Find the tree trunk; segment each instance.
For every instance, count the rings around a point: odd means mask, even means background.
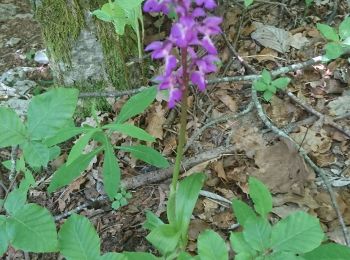
[[[140,86],[143,78],[141,64],[136,63],[127,67],[127,63],[132,59],[138,56],[136,34],[130,29],[126,31],[124,36],[118,36],[114,30],[112,24],[97,20],[91,13],[100,7],[109,0],[31,0],[36,18],[41,25],[44,42],[45,42],[56,82],[68,86],[72,85],[76,86],[97,85],[104,89],[108,86],[112,86],[119,90]]]

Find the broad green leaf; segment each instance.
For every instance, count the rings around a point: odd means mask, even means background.
[[[126,10],[131,10],[137,8],[135,7],[140,7],[142,2],[144,1],[142,0],[119,0],[115,2],[123,9]]]
[[[0,257],[6,252],[9,245],[8,240],[9,240],[6,231],[6,217],[4,215],[0,215]]]
[[[304,258],[300,256],[298,256],[294,253],[290,252],[274,252],[276,253],[272,253],[272,254],[265,257],[264,260],[304,260]]]
[[[17,188],[12,191],[9,194],[4,204],[4,207],[8,213],[12,215],[14,214],[24,206],[27,200],[27,195],[28,189],[21,188]]]
[[[232,249],[238,254],[241,253],[249,253],[249,255],[253,256],[257,253],[256,252],[245,240],[242,232],[237,232],[233,233],[233,231],[230,235],[230,241]]]
[[[14,248],[29,252],[56,252],[58,249],[58,243],[55,223],[53,218],[47,209],[35,204],[26,204],[13,215],[8,218],[6,226],[7,234],[10,239],[10,243]]]
[[[177,260],[194,260],[195,258],[190,255],[190,254],[186,252],[182,252],[178,255]]]
[[[34,142],[27,142],[23,144],[23,154],[26,161],[31,167],[36,168],[43,166],[44,168],[48,164],[50,156],[50,150],[46,145],[39,142],[32,141]]]
[[[286,77],[282,77],[277,79],[276,79],[272,81],[272,83],[276,88],[281,89],[285,89],[288,85],[290,81],[290,78]]]
[[[140,252],[123,252],[123,256],[124,254],[127,258],[127,260],[156,260],[159,259],[150,253]]]
[[[45,139],[44,142],[47,146],[52,146],[63,142],[79,134],[84,133],[90,132],[92,128],[90,127],[69,127],[67,128],[61,129],[55,136]]]
[[[113,23],[115,30],[118,35],[124,35],[125,31],[125,27],[127,23],[126,22],[126,18],[114,18]]]
[[[245,240],[252,248],[258,251],[263,251],[270,247],[271,243],[271,226],[268,221],[264,218],[260,217],[255,217],[253,218],[249,218],[245,223],[243,232],[243,236]]]
[[[303,258],[307,260],[331,260],[329,259],[336,260],[341,260],[350,259],[350,249],[349,247],[338,244],[332,243],[328,243],[326,244],[320,245],[320,246],[310,252],[307,253],[303,255]]]
[[[150,87],[139,93],[131,97],[125,104],[122,108],[117,118],[117,123],[123,123],[134,116],[139,114],[145,111],[145,110],[154,100],[156,96],[157,90],[155,87]]]
[[[325,24],[317,23],[317,28],[326,39],[332,41],[339,41],[339,36],[334,28],[330,27],[330,26]]]
[[[266,101],[270,101],[272,97],[274,94],[274,93],[269,91],[265,91],[263,95],[263,97],[265,100]]]
[[[119,165],[116,157],[114,153],[114,150],[110,142],[106,136],[104,136],[104,140],[103,144],[104,150],[103,176],[104,187],[105,191],[110,199],[111,201],[116,196],[118,191],[120,188],[120,177],[121,175]]]
[[[350,18],[348,15],[348,17],[344,19],[341,23],[339,27],[339,34],[341,39],[344,40],[349,37],[350,37]]]
[[[320,245],[324,236],[323,232],[318,219],[304,212],[296,212],[283,219],[275,225],[272,229],[271,243],[271,247],[276,251],[288,251],[298,253],[305,253],[310,251],[314,249]]]
[[[258,91],[265,91],[267,88],[267,84],[260,80],[257,80],[253,82],[253,87]]]
[[[326,57],[330,59],[335,59],[343,55],[344,51],[344,50],[341,44],[332,42],[325,45],[326,52]]]
[[[187,233],[188,228],[190,221],[191,216],[199,195],[200,190],[203,186],[205,179],[205,175],[201,173],[197,173],[187,177],[178,184],[178,188],[176,193],[175,202],[176,223],[177,227],[182,230],[183,234]]]
[[[252,200],[254,204],[255,211],[261,215],[261,216],[266,218],[268,213],[272,210],[272,197],[269,191],[265,185],[260,181],[254,177],[250,177],[249,180],[249,195]]]
[[[271,76],[270,72],[265,69],[264,69],[261,74],[262,79],[264,83],[269,84],[271,81]]]
[[[47,190],[50,193],[70,183],[82,173],[86,168],[94,157],[95,156],[102,151],[102,147],[99,148],[87,154],[82,155],[73,162],[71,164],[67,165],[66,164],[59,168],[54,174],[50,184]]]
[[[99,259],[100,257],[100,240],[96,231],[93,226],[87,218],[76,214],[73,214],[62,226],[59,232],[59,249],[61,254],[66,258],[70,260],[80,260],[84,259],[88,260]]]
[[[33,97],[28,108],[27,125],[29,134],[33,140],[42,140],[53,136],[58,133],[61,129],[67,125],[67,123],[72,117],[75,110],[78,98],[78,90],[71,88],[55,88],[57,89],[52,89],[45,93],[38,96]]]
[[[199,254],[201,260],[213,260],[211,259],[220,260],[228,260],[228,248],[227,248],[224,240],[215,232],[211,230],[205,230],[205,231],[201,233],[198,237],[197,245],[198,249],[198,256]]]
[[[17,145],[24,143],[26,141],[26,137],[27,133],[24,125],[21,121],[17,114],[12,110],[7,108],[0,107],[0,148]]]
[[[277,91],[277,90],[275,86],[271,84],[269,84],[268,83],[266,92],[272,92],[274,95]]]
[[[133,125],[124,123],[125,124],[110,124],[103,127],[103,129],[108,129],[119,132],[123,134],[127,135],[131,137],[136,138],[143,141],[154,142],[155,140],[155,138],[142,129]]]
[[[256,260],[256,258],[248,253],[243,252],[238,254],[236,254],[234,259],[237,260]]]
[[[124,254],[120,253],[110,252],[111,253],[107,253],[100,257],[99,260],[128,260],[128,259]]]
[[[76,159],[83,154],[84,149],[89,142],[92,137],[99,129],[92,128],[92,129],[81,136],[76,142],[73,146],[71,150],[67,159],[67,165],[71,164]]]
[[[247,7],[251,5],[254,1],[255,0],[244,0],[244,4],[246,8]]]
[[[164,224],[164,222],[152,212],[150,211],[146,211],[146,220],[143,225],[143,228],[147,229],[151,231],[159,226]]]
[[[171,252],[175,249],[179,242],[181,234],[179,230],[173,225],[168,224],[164,224],[154,229],[147,235],[146,239],[156,248],[164,255],[165,254]]]
[[[107,13],[99,9],[92,12],[92,14],[96,16],[99,19],[106,22],[111,22],[113,20],[111,16]]]
[[[49,147],[49,161],[56,159],[60,154],[61,152],[61,150],[59,146],[55,145],[56,146]]]
[[[137,159],[141,160],[147,163],[155,166],[161,168],[165,168],[169,167],[169,164],[167,160],[158,152],[152,148],[142,145],[136,145],[134,146],[118,146],[117,148],[124,151],[130,152],[132,156],[133,156]]]
[[[245,226],[245,222],[250,218],[252,218],[256,217],[256,215],[253,209],[244,202],[240,200],[234,199],[232,202],[232,206],[234,214],[235,215],[238,222],[238,223],[244,227]]]

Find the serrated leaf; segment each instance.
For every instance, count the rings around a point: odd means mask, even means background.
[[[253,218],[249,218],[245,223],[244,229],[243,232],[243,236],[245,240],[252,248],[258,251],[263,251],[270,247],[271,243],[271,226],[268,221],[264,218],[260,217],[257,217]]]
[[[267,88],[267,84],[265,83],[261,80],[256,80],[258,81],[254,81],[253,85],[256,90],[259,91],[265,91]]]
[[[67,123],[72,117],[75,110],[78,98],[78,90],[70,88],[55,88],[43,94],[33,97],[29,105],[28,110],[27,123],[28,131],[33,141],[34,140],[42,140],[53,136],[58,133],[61,129],[67,125]]]
[[[0,120],[1,118],[0,127],[0,148],[21,144],[25,142],[27,133],[26,129],[24,125],[21,121],[17,114],[12,110],[7,108],[0,107]]]
[[[53,218],[47,209],[35,204],[26,204],[13,215],[8,218],[6,226],[7,234],[10,239],[10,243],[14,248],[29,252],[33,252],[37,253],[42,252],[56,252],[58,249],[58,243],[55,223]]]
[[[232,206],[234,214],[235,215],[238,222],[238,223],[244,227],[245,226],[245,222],[250,218],[255,218],[256,216],[256,215],[253,209],[250,207],[244,202],[240,200],[234,199],[232,202]]]
[[[207,230],[203,232],[198,236],[197,246],[198,248],[198,254],[201,260],[210,260],[214,259],[219,260],[227,260],[228,258],[228,250],[226,246],[225,241],[215,232],[211,230]]]
[[[250,256],[254,256],[256,253],[256,252],[245,240],[242,232],[237,232],[233,233],[233,231],[230,236],[230,241],[232,249],[238,254],[241,253],[249,253]]]
[[[113,198],[117,195],[118,191],[120,188],[120,177],[121,175],[119,165],[116,157],[114,153],[114,150],[111,144],[106,136],[104,136],[103,146],[104,148],[104,154],[103,173],[103,177],[104,187],[105,191],[110,199],[113,200]]]
[[[31,167],[36,168],[43,166],[47,166],[48,163],[50,158],[50,149],[45,145],[39,142],[38,142],[32,141],[34,142],[28,142],[24,143],[23,148],[23,154],[26,161]]]
[[[179,230],[173,225],[168,224],[164,224],[154,229],[147,235],[146,239],[156,248],[164,255],[165,254],[173,251],[176,247],[179,242],[179,241],[181,234]]]
[[[155,138],[142,129],[133,125],[124,123],[125,124],[110,124],[103,127],[103,129],[108,129],[119,132],[126,135],[131,137],[136,138],[143,141],[154,142],[155,140]]]
[[[272,228],[271,243],[271,247],[276,251],[288,251],[298,253],[305,253],[310,251],[314,249],[320,245],[323,239],[324,235],[322,230],[318,219],[304,212],[296,212],[283,219],[279,222]]]
[[[342,40],[344,40],[349,37],[350,37],[350,18],[348,15],[348,17],[344,19],[341,23],[339,27],[339,35]]]
[[[130,152],[132,156],[133,156],[137,159],[141,160],[147,163],[155,166],[161,168],[165,168],[169,167],[169,164],[167,160],[158,152],[152,148],[142,145],[136,145],[134,146],[118,146],[117,148],[124,151]]]
[[[277,90],[275,86],[271,84],[269,84],[268,83],[266,92],[270,92],[274,94],[278,91]]]
[[[326,57],[330,59],[335,59],[343,55],[344,51],[344,50],[341,44],[337,43],[329,43],[325,45],[326,53]]]
[[[266,101],[270,101],[272,97],[272,96],[275,94],[269,91],[265,91],[263,95],[264,100]]]
[[[157,90],[155,87],[150,87],[135,95],[130,98],[125,104],[122,108],[117,118],[116,122],[119,123],[123,123],[134,116],[139,114],[145,111],[145,110],[154,100],[156,96]]]
[[[100,258],[100,240],[96,231],[93,226],[87,218],[76,214],[73,214],[62,226],[59,232],[59,245],[60,253],[65,257],[70,260],[91,260]]]
[[[350,259],[350,248],[346,246],[338,244],[332,243],[328,243],[326,244],[320,245],[320,246],[310,252],[307,253],[303,255],[303,258],[307,260],[330,260],[328,259],[337,260],[341,260]]]
[[[4,215],[0,215],[0,257],[6,252],[9,245],[8,240],[9,240],[6,231],[6,217]]]
[[[179,182],[178,187],[176,194],[175,203],[176,224],[178,228],[182,230],[183,234],[187,233],[188,228],[190,221],[191,216],[199,195],[199,193],[204,184],[205,179],[205,175],[201,173],[197,173],[190,176]]]
[[[50,193],[70,183],[82,173],[86,168],[94,157],[95,156],[102,151],[102,147],[100,147],[87,154],[82,155],[70,164],[68,165],[65,164],[58,169],[54,174],[50,184],[47,190]]]
[[[264,69],[261,74],[262,80],[265,82],[263,83],[269,84],[271,81],[271,76],[270,72],[265,69]]]
[[[272,208],[272,197],[269,191],[265,185],[260,181],[254,177],[250,177],[249,180],[249,195],[252,200],[254,203],[254,207],[256,212],[260,214],[261,216],[266,218],[268,213],[271,212]]]
[[[332,41],[339,41],[339,36],[334,28],[330,27],[330,26],[325,24],[317,23],[317,28],[326,39]]]
[[[281,89],[285,89],[288,85],[290,81],[290,78],[286,77],[281,77],[283,78],[279,78],[272,81],[272,83],[276,88]]]

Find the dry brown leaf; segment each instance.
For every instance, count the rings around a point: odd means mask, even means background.
[[[233,98],[233,97],[228,94],[227,91],[218,91],[216,94],[216,95],[222,103],[224,103],[231,111],[232,112],[237,112],[238,108],[237,102]]]
[[[224,180],[227,181],[227,177],[225,172],[223,164],[223,160],[221,158],[221,160],[214,162],[214,169],[217,174],[217,175],[219,178]]]
[[[272,193],[286,193],[292,190],[294,194],[304,195],[304,189],[309,183],[315,179],[315,174],[306,164],[294,148],[290,148],[286,143],[282,141],[268,147],[262,147],[262,149],[258,150],[255,158],[255,162],[258,167],[254,172],[250,173],[259,179],[266,185]]]
[[[240,150],[245,152],[247,157],[249,158],[253,158],[257,151],[265,146],[265,141],[263,138],[261,133],[258,128],[254,127],[241,127],[237,129],[237,130],[234,134],[232,139],[232,143],[237,147],[237,150]]]
[[[146,131],[153,136],[161,140],[163,139],[163,124],[164,124],[166,120],[165,115],[165,111],[162,107],[160,103],[157,103],[157,104],[153,106],[151,111],[147,117],[146,121],[147,123]]]
[[[270,101],[271,105],[268,106],[267,111],[267,112],[269,116],[276,125],[280,127],[284,126],[291,121],[291,114],[292,114],[296,111],[295,106],[290,105],[290,104],[274,95]]]
[[[207,161],[201,163],[194,166],[183,174],[182,177],[186,177],[191,175],[195,173],[202,172],[204,171],[210,162],[210,161],[211,160]]]
[[[269,48],[264,48],[259,54],[254,57],[258,62],[268,61],[272,61],[274,62],[276,57],[278,57],[278,53],[275,51]]]

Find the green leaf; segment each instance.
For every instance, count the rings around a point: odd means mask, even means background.
[[[253,82],[253,87],[258,91],[264,91],[266,90],[268,85],[261,80],[257,80]]]
[[[18,145],[23,143],[26,141],[26,137],[27,133],[24,125],[21,121],[17,114],[12,110],[7,108],[0,107],[0,147],[1,148],[9,146]]]
[[[55,145],[55,146],[50,147],[49,150],[49,161],[56,159],[59,155],[60,155],[61,151],[60,147]]]
[[[169,224],[164,224],[154,229],[147,235],[146,239],[156,248],[164,255],[165,254],[171,252],[175,249],[179,242],[181,234],[179,230],[173,225]]]
[[[28,131],[30,135],[33,140],[42,140],[46,138],[51,137],[58,133],[61,129],[67,125],[67,123],[72,117],[75,110],[78,98],[78,90],[71,88],[55,88],[57,89],[52,89],[45,93],[37,96],[33,97],[29,105],[28,110],[28,122],[27,120]]]
[[[306,7],[310,7],[314,0],[305,0]]]
[[[106,22],[111,22],[113,20],[111,16],[107,13],[99,9],[92,12],[92,14],[96,16],[99,19]]]
[[[244,4],[246,8],[247,7],[251,5],[254,1],[255,0],[244,0]]]
[[[125,255],[120,253],[110,252],[111,253],[107,253],[100,257],[99,260],[128,260],[128,259]]]
[[[120,188],[120,177],[121,175],[119,165],[117,159],[114,154],[114,150],[110,142],[106,136],[104,134],[103,148],[104,146],[104,154],[103,173],[103,177],[104,187],[105,191],[110,199],[111,201],[117,195],[118,191]]]
[[[85,134],[80,137],[76,142],[72,148],[67,159],[67,160],[66,164],[68,165],[72,163],[75,160],[83,153],[84,149],[89,142],[92,137],[99,129],[93,128],[89,131],[85,132]]]
[[[199,254],[201,260],[210,260],[214,259],[219,260],[224,260],[228,259],[228,248],[227,248],[224,240],[215,232],[211,230],[206,230],[199,235],[197,244],[198,248],[198,256]]]
[[[186,252],[182,252],[178,255],[177,260],[194,260],[195,258],[190,255],[190,254]]]
[[[277,79],[276,79],[272,81],[272,83],[276,88],[281,89],[285,89],[288,85],[290,82],[290,78],[286,77],[282,77]]]
[[[263,82],[267,84],[269,84],[271,81],[271,76],[270,72],[265,69],[264,69],[261,74]]]
[[[155,140],[155,138],[142,129],[133,125],[124,123],[125,124],[110,124],[103,127],[103,129],[110,129],[114,131],[116,131],[134,138],[136,138],[143,141],[154,142]]]
[[[150,253],[140,252],[123,252],[123,256],[124,254],[127,258],[127,260],[156,260],[159,259]]]
[[[267,87],[267,91],[269,91],[273,93],[274,95],[277,91],[277,90],[275,86],[271,84],[268,84]]]
[[[73,214],[62,226],[59,232],[59,245],[60,253],[66,258],[71,260],[92,259],[99,259],[100,253],[100,240],[96,231],[93,226],[87,218],[76,214]]]
[[[255,218],[256,216],[256,215],[253,209],[250,207],[244,202],[240,200],[234,199],[232,202],[232,206],[234,214],[239,224],[245,227],[245,222],[250,218]]]
[[[263,97],[265,100],[266,101],[270,101],[272,97],[274,94],[274,93],[269,91],[265,91],[263,95]]]
[[[55,223],[53,218],[47,209],[35,204],[26,204],[13,215],[8,218],[6,226],[7,234],[10,239],[11,245],[15,248],[30,252],[56,252],[58,248],[58,243]]]
[[[248,254],[252,256],[256,255],[256,252],[245,240],[242,232],[234,232],[236,233],[231,232],[230,239],[232,249],[238,254],[241,253],[250,253]]]
[[[152,212],[150,211],[146,211],[146,220],[143,225],[143,228],[147,229],[151,231],[156,228],[164,224],[164,222]]]
[[[182,234],[187,234],[187,232],[190,221],[191,216],[199,195],[200,190],[203,186],[205,179],[205,175],[201,173],[197,173],[187,177],[179,183],[175,199],[176,207],[175,211],[176,215],[176,224],[178,228],[182,230]]]
[[[119,123],[123,123],[134,116],[139,114],[143,112],[154,100],[156,96],[157,91],[156,87],[150,87],[139,93],[131,97],[125,104],[122,108],[117,118],[116,122]]]
[[[330,26],[325,24],[317,23],[317,28],[326,39],[332,41],[339,41],[339,36],[334,28],[330,27]]]
[[[28,189],[25,189],[17,188],[12,191],[9,194],[4,204],[4,207],[8,213],[12,215],[14,214],[24,206],[27,200],[27,195]]]
[[[248,253],[243,252],[238,254],[236,254],[234,259],[237,260],[255,260],[257,259],[253,256],[252,256]]]
[[[335,59],[343,55],[344,51],[344,50],[341,44],[337,43],[335,43],[331,42],[331,43],[326,44],[325,48],[326,50],[326,57],[330,59]]]
[[[0,215],[0,257],[6,252],[9,245],[8,240],[9,240],[6,231],[6,217],[4,215]]]
[[[270,247],[271,243],[271,226],[267,220],[261,217],[256,217],[254,218],[249,218],[245,223],[244,229],[243,232],[243,236],[245,240],[254,249],[258,251],[263,251]]]
[[[348,15],[348,17],[344,19],[341,23],[339,27],[339,34],[341,39],[344,40],[349,37],[350,37],[350,18]]]
[[[296,254],[291,252],[276,252],[269,255],[265,258],[263,259],[270,260],[304,260],[304,258],[300,256],[296,256]]]
[[[251,198],[254,204],[255,211],[261,215],[261,216],[266,218],[268,213],[271,212],[272,208],[272,197],[269,191],[265,185],[260,181],[254,177],[250,177],[249,180],[249,195]]]
[[[134,146],[118,146],[117,148],[124,151],[130,152],[132,156],[133,156],[137,159],[141,160],[147,163],[155,166],[161,168],[165,168],[169,167],[169,164],[167,160],[158,152],[152,148],[142,145],[136,145]]]
[[[92,128],[90,127],[69,127],[59,130],[55,136],[45,139],[44,142],[47,146],[52,146],[63,142],[79,134],[84,133],[90,132]]]
[[[99,147],[99,148],[87,154],[82,155],[74,161],[71,164],[67,165],[66,164],[59,168],[54,174],[50,184],[47,190],[50,193],[70,183],[82,173],[86,168],[94,157],[95,156],[102,151],[102,147]]]
[[[141,7],[141,2],[142,4],[143,0],[119,0],[116,2],[122,9],[127,10],[131,10],[136,8],[137,7]]]
[[[329,243],[321,245],[312,251],[307,253],[303,255],[304,259],[309,260],[330,260],[328,259],[337,260],[341,260],[350,259],[350,249],[349,247],[338,244],[332,243]]]
[[[23,148],[23,154],[26,161],[31,167],[36,168],[43,166],[47,166],[50,156],[50,149],[45,145],[39,142],[32,141],[34,142],[28,142],[24,143]]]
[[[304,212],[296,212],[283,219],[275,225],[272,229],[272,240],[271,247],[276,251],[288,251],[298,253],[305,253],[310,251],[314,249],[320,245],[323,239],[324,235],[322,230],[318,219]]]

